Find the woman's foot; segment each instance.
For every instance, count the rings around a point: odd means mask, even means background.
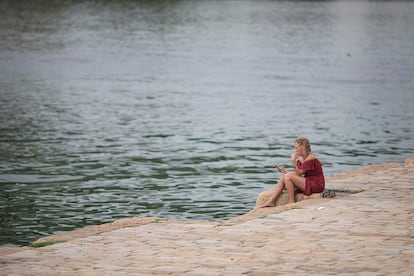
[[[268,201],[263,204],[259,206],[259,208],[274,207],[275,207],[275,203],[270,201]]]
[[[288,202],[287,204],[283,205],[288,208],[295,204],[295,201],[291,202]]]

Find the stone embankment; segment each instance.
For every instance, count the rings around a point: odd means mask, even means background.
[[[321,275],[325,274],[342,275],[370,274],[375,275],[412,275],[414,268],[414,158],[409,158],[404,164],[392,163],[377,165],[333,176],[327,177],[327,188],[336,190],[337,197],[326,199],[318,196],[307,198],[288,207],[284,206],[252,210],[246,214],[223,222],[188,222],[172,221],[154,218],[135,218],[120,220],[113,223],[78,230],[41,239],[37,242],[49,241],[55,244],[39,248],[26,247],[18,248],[0,248],[0,275],[184,275]]]

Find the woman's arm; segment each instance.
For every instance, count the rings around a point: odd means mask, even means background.
[[[303,176],[306,172],[306,171],[299,168],[298,168],[296,164],[292,167],[294,167],[294,172],[299,176]]]
[[[306,171],[299,168],[298,169],[297,163],[298,163],[296,158],[296,154],[294,152],[291,156],[292,165],[294,169],[294,171],[297,175],[302,176],[304,175]],[[299,161],[302,162],[303,162],[303,158],[299,157]]]

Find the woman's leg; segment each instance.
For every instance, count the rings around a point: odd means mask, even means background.
[[[284,179],[285,175],[283,175],[279,180],[277,185],[276,186],[272,195],[265,203],[260,206],[259,207],[259,208],[270,207],[274,207],[277,199],[279,197],[283,190],[285,186],[284,181],[285,183]]]
[[[300,190],[300,191],[304,191],[306,186],[305,177],[292,173],[287,173],[284,180],[286,189],[288,190],[289,204],[296,202],[295,201],[295,192],[296,188]]]

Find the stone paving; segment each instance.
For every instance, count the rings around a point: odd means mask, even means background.
[[[14,251],[0,253],[0,275],[243,275],[414,275],[414,164],[401,164],[367,173],[333,178],[328,181],[327,188],[351,191],[364,190],[358,193],[338,193],[334,199],[315,199],[305,200],[288,207],[255,209],[243,216],[223,222],[187,222],[160,220],[148,220],[138,225],[73,239],[41,248],[24,247]]]

